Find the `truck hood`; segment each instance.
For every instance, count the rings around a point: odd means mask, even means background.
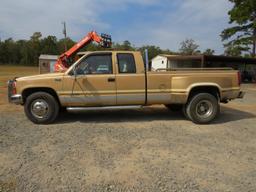
[[[49,78],[60,77],[64,75],[64,73],[48,73],[46,74],[42,74],[38,75],[28,76],[16,78],[17,81],[22,81],[31,80],[40,79]]]

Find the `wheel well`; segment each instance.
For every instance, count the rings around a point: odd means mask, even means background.
[[[57,93],[51,88],[43,88],[39,87],[41,88],[31,88],[25,89],[22,93],[23,102],[25,103],[25,102],[27,98],[27,97],[36,92],[45,92],[51,95],[56,99],[59,104],[60,104],[60,103]]]
[[[214,86],[198,86],[196,87],[195,87],[191,89],[189,94],[188,99],[199,93],[208,93],[214,96],[219,100],[220,98],[220,91],[218,87]]]

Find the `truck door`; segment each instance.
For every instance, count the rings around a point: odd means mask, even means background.
[[[138,66],[137,60],[132,53],[117,53],[115,58],[116,60],[117,66],[116,77],[117,99],[117,105],[141,105],[145,104],[145,81],[144,68],[139,65]],[[140,56],[139,54],[138,57]]]
[[[116,105],[116,86],[115,75],[113,66],[112,61],[112,53],[100,53],[92,54],[87,56],[83,59],[80,62],[77,66],[75,70],[75,75],[71,76],[69,81],[64,81],[64,86],[63,86],[65,90],[68,90],[70,96],[67,98],[69,105],[76,106],[99,106]],[[70,82],[73,78],[72,83]]]

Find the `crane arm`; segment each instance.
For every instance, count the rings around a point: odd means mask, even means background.
[[[111,43],[111,38],[109,35],[103,34],[100,37],[95,31],[91,31],[80,41],[77,43],[67,51],[59,56],[54,68],[56,73],[57,72],[64,71],[69,67],[67,61],[76,53],[85,46],[92,42],[93,41],[98,43],[103,47],[107,48],[111,47],[112,41]]]

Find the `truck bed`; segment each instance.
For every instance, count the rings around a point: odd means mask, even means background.
[[[198,87],[216,87],[219,92],[221,101],[237,98],[240,88],[238,76],[239,76],[239,72],[230,68],[199,68],[201,69],[193,68],[185,68],[181,69],[161,69],[154,71],[147,72],[147,84],[148,104],[152,104],[159,100],[160,95],[162,99],[159,101],[162,103],[167,103],[171,101],[173,103],[182,103],[186,102],[190,92],[193,88]]]

